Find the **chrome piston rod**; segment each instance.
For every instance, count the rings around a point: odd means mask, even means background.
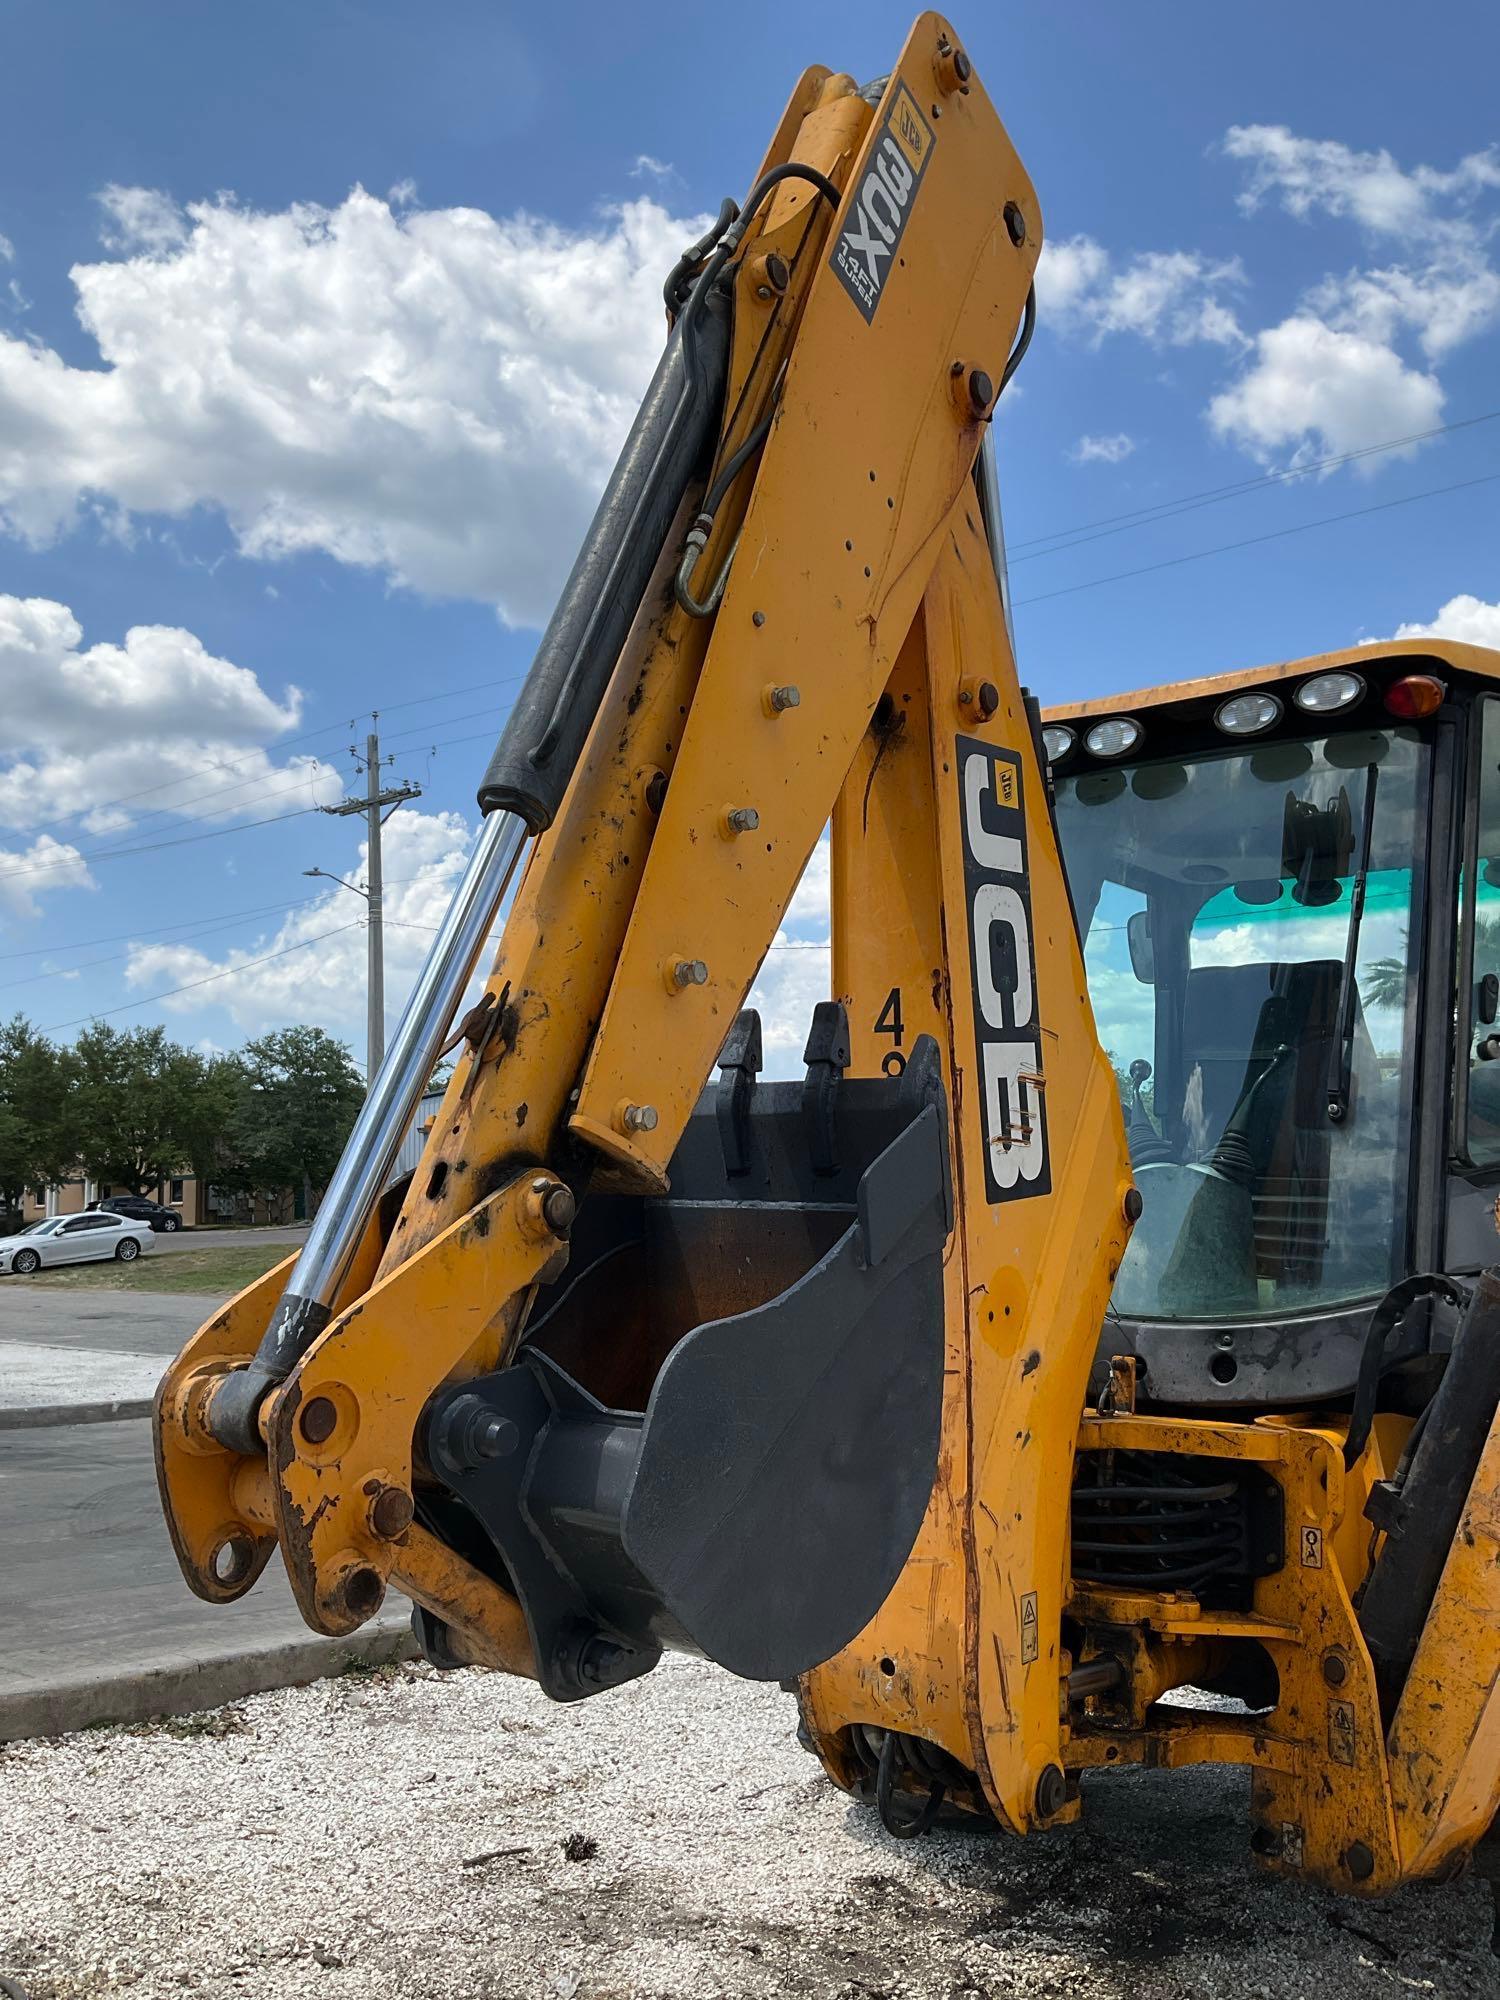
[[[441,1051],[456,1010],[496,920],[530,830],[521,815],[498,810],[485,817],[473,852],[327,1190],[261,1346],[250,1367],[227,1376],[215,1395],[208,1420],[215,1436],[230,1448],[247,1453],[259,1448],[255,1414],[265,1393],[283,1378],[332,1316],[333,1303],[379,1195],[389,1179],[401,1145]]]

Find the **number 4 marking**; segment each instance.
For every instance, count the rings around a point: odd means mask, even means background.
[[[894,1047],[901,1048],[904,1037],[904,1025],[901,1007],[901,992],[899,987],[892,987],[875,1022],[873,1032],[877,1034],[890,1034]]]

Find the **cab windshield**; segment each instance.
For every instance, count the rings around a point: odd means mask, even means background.
[[[1427,755],[1416,732],[1397,727],[1056,776],[1058,828],[1080,925],[1095,1023],[1119,1080],[1136,1183],[1145,1202],[1113,1294],[1118,1313],[1143,1319],[1281,1317],[1383,1292],[1403,1270],[1415,1010],[1412,907]]]

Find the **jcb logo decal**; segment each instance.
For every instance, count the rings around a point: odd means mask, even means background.
[[[868,323],[873,320],[935,139],[906,86],[900,86],[869,158],[869,162],[831,256],[831,265]]]
[[[955,758],[960,780],[977,1066],[987,1198],[991,1202],[1048,1194],[1052,1190],[1041,1058],[1021,763],[1016,753],[972,739],[958,738]]]

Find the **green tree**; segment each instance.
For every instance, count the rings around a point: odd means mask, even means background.
[[[19,1014],[0,1028],[0,1208],[20,1208],[25,1187],[60,1180],[73,1170],[76,1147],[71,1053],[57,1048]]]
[[[238,1103],[229,1134],[242,1185],[267,1194],[288,1187],[300,1187],[308,1214],[334,1171],[364,1097],[364,1085],[346,1047],[319,1027],[301,1026],[275,1031],[245,1044],[239,1054],[240,1076]]]
[[[96,1021],[80,1034],[74,1048],[77,1160],[89,1177],[106,1185],[120,1184],[139,1195],[192,1166],[211,1107],[205,1096],[208,1063],[202,1055],[169,1040],[162,1025],[121,1030]]]

